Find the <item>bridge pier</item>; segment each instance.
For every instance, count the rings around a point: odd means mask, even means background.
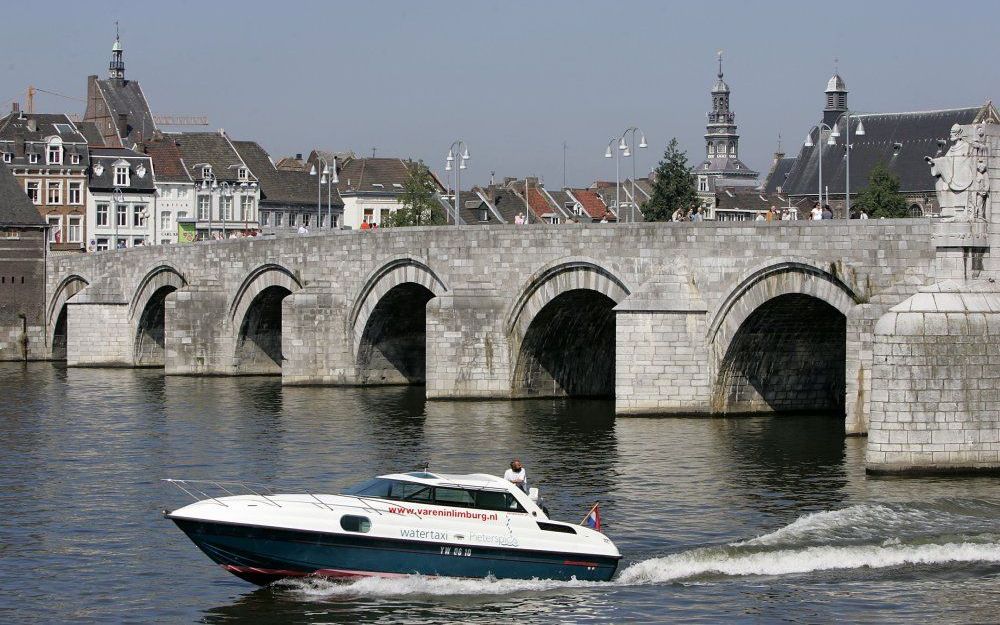
[[[165,352],[164,365],[166,374],[190,375],[194,374],[225,375],[234,373],[234,339],[225,315],[220,313],[227,308],[226,296],[210,283],[195,288],[189,287],[170,294],[165,301]]]
[[[84,291],[79,298],[67,304],[67,327],[66,360],[68,366],[133,366],[133,335],[128,316],[128,305],[124,303],[106,303],[83,301]]]
[[[282,313],[282,351],[284,358],[281,370],[283,385],[344,385],[357,383],[354,360],[345,326],[349,315],[349,307],[340,290],[327,287],[308,287],[285,298]]]
[[[426,395],[428,399],[473,398],[505,398],[511,395],[511,364],[510,347],[501,322],[506,302],[485,287],[483,291],[463,289],[433,298],[427,303],[426,314],[427,342],[426,363]]]

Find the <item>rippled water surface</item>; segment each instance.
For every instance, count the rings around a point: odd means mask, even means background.
[[[864,439],[844,438],[841,422],[822,417],[718,419],[614,419],[610,401],[424,402],[421,389],[282,388],[278,379],[165,377],[157,370],[68,369],[43,363],[0,365],[0,622],[205,622],[210,623],[497,622],[675,621],[694,622],[997,622],[1000,616],[1000,485],[995,478],[871,479],[863,474]],[[233,479],[272,483],[282,490],[333,491],[378,473],[428,466],[444,472],[501,472],[512,454],[520,455],[556,519],[575,521],[600,499],[606,530],[626,557],[612,583],[428,579],[366,580],[348,584],[301,580],[258,590],[214,566],[159,511],[185,504],[183,495],[160,484],[160,478]]]

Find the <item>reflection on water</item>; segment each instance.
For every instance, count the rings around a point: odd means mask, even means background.
[[[612,402],[569,400],[426,402],[421,388],[283,388],[276,378],[165,377],[155,370],[70,369],[42,364],[0,364],[0,387],[7,401],[0,405],[0,577],[2,622],[120,621],[301,623],[330,622],[662,621],[787,620],[799,622],[948,620],[992,621],[1000,607],[995,582],[1000,571],[1000,486],[990,478],[869,479],[863,474],[864,439],[845,438],[842,423],[827,417],[614,419]],[[214,567],[158,511],[185,503],[182,496],[160,486],[161,477],[265,481],[286,489],[335,490],[378,473],[428,466],[441,472],[502,471],[513,455],[521,458],[555,518],[578,521],[594,501],[600,501],[606,528],[625,556],[618,579],[610,584],[413,579],[334,584],[319,579],[256,589]]]

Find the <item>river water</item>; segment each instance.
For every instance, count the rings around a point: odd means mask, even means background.
[[[863,473],[864,439],[844,437],[841,422],[827,417],[760,417],[733,419],[615,419],[610,401],[425,402],[420,388],[282,388],[278,379],[165,377],[157,370],[70,369],[46,363],[0,365],[0,622],[338,623],[373,622],[704,622],[998,622],[1000,613],[1000,481],[994,478],[873,479]],[[599,499],[606,531],[625,555],[617,577],[611,583],[426,579],[290,582],[259,590],[214,566],[159,511],[186,504],[183,494],[159,482],[163,478],[246,480],[274,484],[280,490],[334,491],[372,475],[424,466],[444,472],[502,472],[512,454],[520,455],[556,519],[576,521]]]

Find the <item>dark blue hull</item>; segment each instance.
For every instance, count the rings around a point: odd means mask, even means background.
[[[417,575],[481,578],[491,575],[497,578],[609,581],[615,573],[620,557],[571,554],[516,549],[432,543],[374,537],[336,534],[181,519],[169,516],[206,555],[232,573],[252,583],[262,585],[287,577],[318,575],[334,577]]]

